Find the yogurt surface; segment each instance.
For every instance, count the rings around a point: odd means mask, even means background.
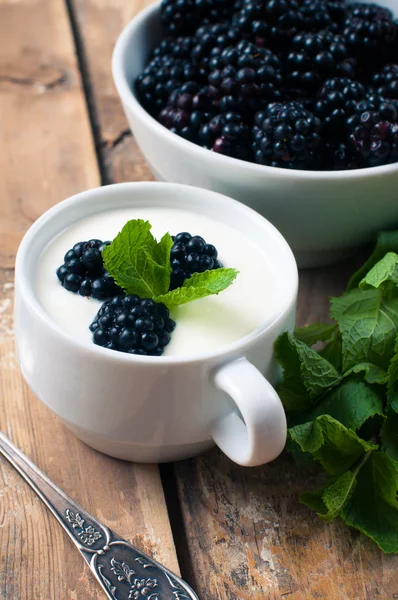
[[[229,288],[218,295],[205,298],[176,308],[171,315],[177,324],[170,343],[165,347],[163,356],[186,356],[212,350],[238,340],[262,325],[269,323],[277,316],[282,299],[278,279],[279,275],[272,263],[272,257],[266,255],[246,237],[234,228],[193,212],[174,209],[153,207],[120,209],[98,213],[83,219],[70,226],[49,244],[43,252],[37,266],[36,280],[36,293],[41,304],[50,317],[73,337],[92,344],[92,334],[89,327],[101,305],[101,301],[71,293],[63,288],[56,275],[56,270],[63,262],[64,255],[75,243],[93,238],[112,241],[128,220],[140,218],[151,222],[153,235],[159,240],[167,231],[172,235],[188,230],[192,235],[199,235],[218,249],[219,259],[224,267],[232,267],[240,270],[236,280]]]

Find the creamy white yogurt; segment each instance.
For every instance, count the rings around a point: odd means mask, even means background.
[[[170,343],[165,349],[164,356],[184,356],[214,349],[242,338],[260,326],[272,321],[278,313],[278,308],[282,302],[278,284],[278,274],[272,264],[272,257],[266,255],[247,238],[234,228],[212,220],[208,217],[187,211],[151,207],[141,208],[121,209],[99,213],[83,219],[65,230],[45,249],[38,264],[36,276],[36,292],[40,302],[50,317],[72,336],[88,343],[92,343],[92,336],[89,327],[101,305],[99,301],[69,292],[62,287],[56,275],[56,270],[63,262],[64,253],[79,241],[95,238],[105,240],[112,240],[128,220],[140,218],[151,221],[153,235],[158,239],[167,231],[172,235],[182,231],[188,231],[193,235],[199,235],[218,248],[219,259],[225,267],[234,267],[240,271],[235,281],[229,288],[218,295],[202,299],[175,309],[171,315],[177,323]]]

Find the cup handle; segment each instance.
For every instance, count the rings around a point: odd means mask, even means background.
[[[257,368],[243,357],[218,368],[214,376],[214,383],[217,388],[225,392],[232,399],[240,414],[232,410],[227,414],[220,417],[212,425],[211,434],[214,441],[225,454],[233,461],[243,466],[257,466],[269,462],[277,457],[282,451],[286,443],[287,427],[285,413],[280,398],[274,389]]]

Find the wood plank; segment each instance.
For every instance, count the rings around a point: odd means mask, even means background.
[[[131,0],[127,2],[120,0],[70,0],[77,26],[82,42],[82,47],[87,63],[91,85],[91,91],[101,142],[102,157],[105,171],[105,177],[108,182],[116,182],[144,180],[148,181],[154,179],[129,129],[120,101],[113,83],[111,68],[111,59],[114,45],[119,34],[126,24],[145,7],[152,4],[155,0]]]
[[[29,391],[22,379],[15,361],[12,325],[13,267],[16,249],[25,230],[49,206],[76,192],[98,185],[100,178],[67,12],[63,0],[1,0],[0,10],[0,194],[0,428],[63,489],[104,522],[176,571],[178,567],[157,466],[140,466],[114,460],[91,450],[73,437]],[[103,598],[103,594],[73,546],[49,513],[8,464],[0,460],[0,599],[5,600],[59,599],[70,600]]]
[[[398,556],[386,556],[368,539],[338,521],[324,523],[298,502],[299,493],[307,488],[315,488],[319,478],[318,471],[304,472],[296,467],[290,457],[284,455],[269,465],[253,469],[244,469],[233,464],[216,449],[195,460],[178,463],[175,468],[190,558],[191,579],[202,600],[283,600],[290,597],[296,600],[366,600],[398,598]],[[301,272],[297,317],[300,324],[326,320],[328,312],[328,297],[342,293],[349,275],[361,261],[357,258],[327,269]]]

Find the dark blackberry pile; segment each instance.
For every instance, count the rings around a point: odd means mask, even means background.
[[[271,105],[263,112],[257,113],[253,130],[253,147],[255,161],[260,164],[278,167],[301,169],[309,169],[314,162],[315,151],[321,140],[319,133],[321,126],[320,120],[309,112],[300,104],[294,101],[284,104],[276,103]]]
[[[142,104],[152,115],[157,116],[162,109],[167,103],[171,93],[180,88],[183,84],[193,80],[199,79],[197,67],[186,59],[177,57],[171,54],[164,54],[153,58],[142,73],[136,80],[137,91]]]
[[[117,296],[103,303],[89,329],[93,332],[93,340],[95,344],[111,349],[137,355],[145,355],[160,356],[163,352],[166,345],[170,342],[171,334],[177,324],[170,318],[169,311],[164,305],[149,299],[142,299],[134,295],[121,297]]]
[[[394,64],[389,64],[384,66],[382,70],[374,74],[372,79],[372,83],[374,87],[374,90],[377,95],[387,99],[393,99],[398,100],[398,65]]]
[[[194,31],[197,27],[199,23],[204,24],[228,21],[231,11],[239,9],[241,4],[240,0],[232,1],[234,0],[163,0],[161,6],[161,20],[171,35],[177,35],[181,33],[187,34]]]
[[[300,21],[302,30],[308,32],[318,32],[322,30],[327,29],[334,32],[337,28],[336,24],[329,13],[327,3],[322,0],[304,0],[299,10]]]
[[[363,64],[365,71],[369,71],[369,66],[368,61],[370,60],[373,65],[383,63],[389,56],[397,39],[397,26],[392,15],[391,11],[376,4],[353,3],[349,5],[343,33],[348,48],[351,54],[357,58]]]
[[[344,138],[345,125],[347,120],[353,113],[358,102],[365,98],[365,88],[361,83],[345,78],[334,78],[325,81],[318,93],[318,100],[315,106],[315,114],[322,122],[322,135],[329,140],[340,139]]]
[[[171,277],[170,290],[180,287],[186,279],[191,277],[193,273],[198,273],[210,270],[221,268],[222,266],[218,259],[218,254],[217,250],[213,245],[209,244],[200,236],[193,236],[187,232],[181,232],[172,238],[174,242],[170,253],[172,272]]]
[[[242,34],[243,37],[252,41],[261,47],[266,46],[270,48],[279,50],[287,47],[290,41],[301,28],[300,4],[298,0],[244,0],[242,8],[233,18],[232,22]]]
[[[195,0],[163,0],[161,6],[161,18],[163,23],[167,28],[169,30],[170,34],[177,35],[181,33],[187,34],[195,30],[196,20],[196,5]]]
[[[302,30],[309,32],[318,32],[322,30],[328,30],[332,32],[338,32],[344,20],[346,12],[345,2],[338,0],[304,0],[300,5],[299,14]]]
[[[109,275],[103,266],[102,251],[104,247],[110,244],[110,242],[93,239],[92,240],[79,242],[74,245],[64,256],[64,262],[57,270],[57,275],[64,288],[71,292],[78,293],[83,296],[89,296],[101,300],[124,293]]]
[[[361,153],[357,151],[357,148],[346,142],[340,142],[334,143],[327,142],[321,147],[320,156],[320,164],[318,168],[321,170],[345,170],[358,169],[367,166]]]
[[[208,75],[209,93],[213,99],[213,103],[223,112],[234,111],[251,114],[263,108],[270,102],[280,99],[281,76],[280,71],[281,67],[279,59],[271,50],[260,48],[249,42],[241,41],[235,46],[228,47],[223,50],[217,61],[217,67]]]
[[[209,123],[202,126],[199,133],[199,140],[202,146],[215,152],[243,160],[250,160],[249,146],[250,136],[250,128],[243,122],[242,117],[239,113],[230,112],[228,113],[216,115]]]
[[[194,39],[193,37],[194,45],[191,55],[191,59],[198,64],[201,74],[207,79],[209,72],[214,68],[213,63],[227,46],[237,43],[240,38],[239,32],[234,28],[230,28],[228,24],[220,23],[222,24],[203,25],[197,30]]]
[[[288,91],[298,96],[315,95],[317,91],[325,80],[331,77],[340,76],[355,78],[355,60],[350,57],[343,38],[339,34],[334,35],[328,31],[314,33],[301,33],[294,37],[285,65],[285,85]]]
[[[398,161],[398,113],[396,103],[373,101],[369,99],[358,103],[353,114],[347,121],[347,127],[350,132],[349,137],[349,143],[352,149],[358,154],[364,158],[366,166],[378,166],[388,163]]]
[[[170,95],[166,106],[159,114],[158,119],[166,128],[188,140],[197,143],[200,129],[212,119],[214,115],[214,108],[206,87],[202,88],[195,82],[187,82],[181,86],[175,89]]]
[[[195,0],[196,10],[196,16],[200,22],[207,23],[215,23],[228,21],[232,9],[233,10],[238,10],[241,6],[241,0]]]
[[[396,119],[381,117],[389,126],[362,127],[362,133],[353,130],[352,119],[360,113],[363,100],[375,105],[376,113],[382,103],[398,104],[398,22],[389,10],[376,4],[350,3],[343,0],[196,0],[162,0],[162,16],[166,34],[135,83],[138,96],[143,106],[170,131],[211,151],[242,160],[291,168],[322,170],[363,168],[396,161],[394,146]],[[308,130],[300,141],[293,123],[284,124],[292,129],[286,139],[282,136],[281,125],[271,112],[275,103],[306,111]],[[358,136],[365,135],[365,128],[366,140],[358,140]]]

